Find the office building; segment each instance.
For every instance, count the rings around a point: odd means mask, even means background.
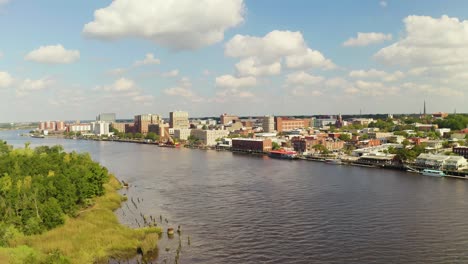
[[[174,129],[174,137],[180,140],[187,140],[188,138],[191,134],[191,129]]]
[[[148,126],[151,124],[160,124],[164,123],[160,115],[154,114],[144,114],[142,115],[136,115],[134,118],[134,129],[135,133],[139,133],[146,134],[148,133]]]
[[[298,119],[292,118],[276,117],[276,129],[278,132],[289,131],[297,129],[307,128],[310,124],[310,120],[308,119]]]
[[[170,128],[179,129],[186,129],[190,127],[189,120],[188,112],[180,111],[173,111],[175,112],[170,112],[170,120],[169,122]]]
[[[237,151],[248,152],[261,153],[270,152],[272,149],[272,140],[267,138],[265,139],[240,138],[239,138],[236,138],[232,139],[232,150]]]
[[[110,124],[109,122],[101,121],[97,121],[95,122],[91,122],[91,132],[98,136],[109,136],[110,134]]]
[[[100,121],[104,122],[113,123],[116,121],[116,114],[114,113],[101,113],[96,117],[96,121]]]
[[[217,139],[221,139],[228,136],[229,135],[229,131],[225,130],[208,130],[194,129],[192,130],[191,131],[191,135],[196,138],[200,140],[204,145],[208,146],[212,146],[216,145],[216,141]]]

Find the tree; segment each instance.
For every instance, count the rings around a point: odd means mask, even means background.
[[[207,126],[205,125],[203,125],[202,128],[202,130],[207,130]]]
[[[160,136],[153,132],[149,132],[146,136],[145,139],[147,139],[155,141],[159,141],[160,137]]]
[[[364,134],[360,136],[361,141],[362,140],[366,140],[369,139],[369,135],[368,134]]]
[[[313,148],[313,149],[318,152],[322,154],[327,154],[331,152],[323,145],[321,144],[317,144],[311,147]]]
[[[134,134],[134,138],[139,139],[143,139],[144,137],[145,136],[141,133],[138,132]]]
[[[351,139],[350,135],[348,134],[341,134],[339,137],[340,140],[346,141],[350,141]]]
[[[276,142],[272,142],[272,150],[277,150],[281,149],[281,146]]]

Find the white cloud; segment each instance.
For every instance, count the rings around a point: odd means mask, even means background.
[[[246,77],[235,77],[231,75],[223,75],[218,77],[217,77],[215,81],[217,87],[228,88],[236,88],[234,89],[249,87],[255,86],[257,83],[257,81],[255,77],[250,77],[252,76]]]
[[[354,85],[346,88],[345,92],[352,94],[357,94],[367,96],[372,96],[376,97],[394,95],[399,95],[400,89],[399,87],[395,86],[387,86],[384,84],[380,82],[371,82],[359,80],[357,80]]]
[[[240,58],[244,59],[239,63],[244,66],[249,65],[253,65],[249,70],[255,73],[268,73],[266,75],[278,74],[280,70],[280,63],[285,60],[288,68],[300,69],[313,68],[330,69],[335,67],[331,60],[327,59],[318,51],[310,49],[306,43],[301,32],[283,31],[276,30],[267,34],[263,37],[236,35],[225,44],[225,55],[229,57]]]
[[[108,70],[108,74],[118,76],[123,75],[127,70],[123,68],[115,68],[117,69],[113,69],[109,71]]]
[[[380,71],[375,69],[372,69],[368,70],[359,70],[351,71],[349,74],[350,77],[355,78],[375,79],[379,79],[382,81],[389,82],[396,81],[404,77],[404,73],[400,71],[396,71],[393,73],[388,73],[384,71]]]
[[[297,54],[286,57],[286,64],[288,68],[296,69],[300,68],[304,69],[305,68],[315,68],[332,69],[337,68],[332,61],[324,57],[323,54],[318,51],[308,48],[305,54]]]
[[[194,96],[194,95],[193,91],[189,88],[185,87],[181,87],[177,86],[178,87],[172,87],[164,90],[164,93],[167,95],[175,96],[190,97]]]
[[[281,70],[281,63],[279,62],[275,62],[271,64],[263,65],[259,63],[257,59],[251,57],[242,60],[238,63],[235,66],[237,71],[240,76],[255,76],[272,75],[276,75],[280,74]]]
[[[133,80],[125,78],[118,78],[113,84],[109,85],[101,86],[97,86],[95,90],[105,91],[110,92],[108,91],[117,92],[128,92],[137,90],[138,88]]]
[[[314,76],[302,71],[300,72],[296,72],[288,74],[286,78],[286,85],[289,86],[315,86],[323,82],[324,78],[320,76]]]
[[[382,43],[382,42],[392,40],[392,35],[390,34],[378,33],[373,32],[367,33],[358,32],[356,38],[350,38],[343,43],[343,46],[347,47],[364,46],[369,46],[367,45]]]
[[[0,70],[0,88],[8,88],[13,85],[14,81],[14,78],[7,72],[1,72]]]
[[[179,70],[175,69],[167,72],[165,72],[161,75],[164,77],[177,77],[179,74]]]
[[[27,79],[23,80],[19,85],[16,90],[17,96],[24,96],[30,93],[31,92],[44,90],[50,88],[55,82],[55,80],[45,77],[47,78],[37,79],[38,80]]]
[[[452,97],[464,97],[465,93],[459,90],[447,87],[434,87],[433,85],[427,84],[415,83],[411,82],[407,82],[407,83],[402,84],[402,88],[403,88],[408,92],[419,95],[423,94],[428,95],[428,94],[437,96]]]
[[[430,66],[434,66],[458,64],[468,64],[468,20],[461,21],[457,18],[453,18],[446,16],[439,18],[434,18],[427,16],[409,16],[404,19],[406,34],[402,39],[395,43],[378,51],[374,56],[378,60],[386,64],[411,66],[416,67],[421,66],[425,67]]]
[[[0,0],[0,6],[5,4],[9,3],[10,0]]]
[[[136,37],[150,40],[160,45],[176,50],[187,49],[195,49],[222,41],[226,30],[236,26],[244,21],[244,0],[205,0],[201,1],[185,0],[113,0],[110,5],[94,12],[94,20],[84,26],[83,32],[86,36],[104,39],[117,39],[127,37]]]
[[[188,99],[192,102],[203,102],[204,100],[203,98],[199,96],[191,89],[192,85],[192,84],[189,78],[185,77],[184,77],[179,80],[179,81],[177,86],[169,88],[164,90],[163,93],[170,96],[177,96],[182,97]]]
[[[135,102],[146,104],[152,102],[154,100],[154,96],[150,95],[137,95],[135,96],[131,99]]]
[[[135,66],[149,65],[160,64],[161,62],[161,61],[153,56],[155,55],[151,53],[147,53],[149,54],[146,54],[144,59],[135,62],[134,65]]]
[[[42,46],[37,49],[32,51],[25,56],[25,60],[37,62],[41,63],[56,64],[67,64],[72,63],[80,59],[80,52],[77,50],[67,50],[61,45],[60,44],[56,45]]]
[[[388,5],[387,1],[382,1],[384,0],[380,1],[380,3],[379,3],[381,7],[385,8],[385,7],[389,6]]]

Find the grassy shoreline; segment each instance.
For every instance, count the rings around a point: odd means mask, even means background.
[[[156,227],[148,227],[137,229],[132,229],[119,223],[114,211],[120,207],[124,197],[117,192],[121,187],[120,182],[111,174],[109,182],[105,184],[105,195],[95,198],[94,206],[81,210],[76,217],[67,217],[63,225],[38,235],[28,236],[19,235],[10,240],[10,247],[4,248],[0,247],[0,263],[83,263],[106,263],[109,258],[123,259],[135,256],[139,247],[144,255],[153,253],[157,251],[157,242],[162,230]]]

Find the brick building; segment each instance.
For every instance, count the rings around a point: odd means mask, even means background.
[[[276,124],[275,124],[277,132],[290,131],[296,129],[300,129],[304,128],[309,127],[310,123],[310,119],[298,119],[292,118],[276,117]]]
[[[232,150],[239,151],[248,152],[263,153],[268,152],[272,150],[272,140],[270,139],[262,139],[242,138],[236,138],[232,139]]]

